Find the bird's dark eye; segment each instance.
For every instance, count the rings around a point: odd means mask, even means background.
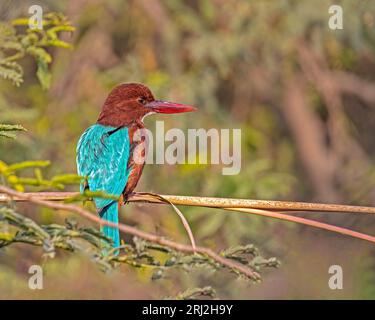
[[[142,97],[138,99],[138,102],[144,105],[145,105],[147,101],[146,100],[144,97]]]

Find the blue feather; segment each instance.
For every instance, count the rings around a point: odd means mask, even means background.
[[[127,168],[130,150],[130,142],[127,128],[117,128],[109,126],[104,126],[99,124],[95,124],[87,129],[81,136],[77,145],[77,170],[79,175],[88,176],[88,187],[90,191],[103,191],[108,194],[114,195],[119,197],[122,193],[126,185],[129,175]],[[104,219],[118,224],[118,208],[117,203],[109,199],[95,198],[94,203]],[[103,227],[103,233],[114,240],[114,247],[120,244],[118,229],[109,227]],[[82,183],[80,189],[82,193],[86,186]]]
[[[114,201],[102,209],[100,213],[102,219],[118,224],[118,206],[116,202]],[[101,230],[105,235],[113,240],[113,246],[116,247],[120,246],[120,242],[119,229],[108,226],[104,226],[100,228],[102,229]]]

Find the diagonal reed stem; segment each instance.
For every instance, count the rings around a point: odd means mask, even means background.
[[[265,216],[278,219],[297,223],[302,224],[329,231],[345,235],[375,243],[375,237],[373,236],[362,233],[348,229],[320,222],[313,220],[300,217],[293,216],[277,212],[268,211],[260,209],[238,208],[224,208],[224,210],[234,211],[239,212],[258,215]]]

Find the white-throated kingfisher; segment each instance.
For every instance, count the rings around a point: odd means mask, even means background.
[[[78,174],[87,177],[86,181],[81,184],[81,193],[86,189],[93,191],[103,191],[108,194],[120,197],[119,201],[101,198],[94,199],[100,217],[118,225],[118,214],[119,206],[126,200],[128,195],[133,192],[141,176],[145,162],[145,150],[141,148],[136,148],[143,140],[133,139],[134,135],[137,130],[145,128],[143,120],[148,114],[161,113],[169,114],[196,111],[195,107],[178,103],[156,100],[150,90],[145,85],[134,83],[119,85],[112,90],[105,101],[96,124],[89,127],[80,138],[77,145],[77,166]],[[112,239],[115,247],[120,246],[119,228],[104,226],[102,230],[104,234]],[[140,155],[134,154],[136,150],[143,150]],[[134,161],[135,157],[144,161]]]

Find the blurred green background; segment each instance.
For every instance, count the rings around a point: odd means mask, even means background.
[[[239,175],[223,176],[219,165],[148,165],[136,190],[170,194],[322,202],[375,206],[375,1],[317,1],[155,0],[78,0],[38,1],[46,12],[63,12],[77,29],[74,33],[62,35],[65,41],[73,43],[74,49],[49,49],[53,57],[51,89],[43,91],[35,75],[36,65],[32,58],[22,59],[25,81],[19,88],[4,80],[0,79],[0,123],[22,123],[29,130],[14,141],[0,139],[0,158],[6,162],[47,159],[54,163],[47,171],[48,175],[75,172],[75,147],[80,134],[97,119],[103,101],[114,86],[123,82],[141,82],[150,87],[156,97],[199,106],[199,113],[165,118],[161,115],[148,117],[144,123],[153,131],[155,120],[165,120],[165,128],[242,128],[242,169]],[[0,252],[0,298],[158,298],[174,294],[189,287],[210,284],[217,288],[220,298],[257,299],[375,299],[375,250],[370,243],[270,219],[206,209],[181,207],[190,222],[199,243],[216,249],[248,242],[256,244],[265,255],[275,256],[283,262],[281,268],[265,274],[263,283],[254,285],[228,277],[218,277],[203,271],[194,273],[174,272],[161,281],[149,281],[149,272],[120,268],[108,275],[102,274],[96,266],[83,257],[61,253],[54,259],[44,259],[40,248],[18,245]],[[121,220],[145,230],[186,242],[185,232],[171,208],[157,206],[131,204],[122,209]],[[322,214],[313,215],[319,220],[375,234],[374,219],[368,215]],[[28,8],[34,1],[1,0],[0,17],[3,22],[28,15]],[[27,286],[28,268],[32,264],[43,264],[45,271],[44,290],[30,291]],[[63,222],[63,218],[46,209],[38,210],[25,205],[24,210],[40,223]],[[341,265],[344,272],[344,290],[330,290],[328,286],[330,265]],[[343,7],[344,23],[342,30],[330,30],[328,9],[333,3]]]

